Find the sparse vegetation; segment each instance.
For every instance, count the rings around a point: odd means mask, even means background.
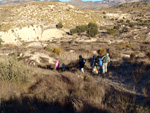
[[[89,36],[94,37],[95,37],[98,32],[98,28],[96,24],[94,23],[89,23],[88,26],[88,31],[87,32]]]
[[[113,35],[115,35],[117,33],[115,29],[111,28],[109,29],[107,29],[107,33]]]
[[[87,32],[88,35],[92,37],[94,37],[98,32],[98,28],[96,24],[94,23],[90,23],[87,25],[76,26],[76,28],[75,29],[71,29],[70,32],[71,34],[78,33],[79,34],[83,32]]]
[[[0,37],[0,47],[4,46],[3,45],[3,41],[4,42]]]
[[[79,34],[88,30],[88,26],[86,25],[82,25],[80,26],[76,26],[76,30],[78,34]]]
[[[71,29],[70,32],[72,34],[77,33],[77,30],[75,29]]]
[[[27,71],[27,69],[23,63],[18,61],[14,58],[10,58],[9,61],[4,63],[5,62],[0,62],[0,79],[3,81],[9,81],[23,84],[27,82],[28,81],[28,77],[30,73],[28,69]]]
[[[62,52],[64,51],[60,48],[47,46],[46,49],[48,51],[53,53],[57,55],[60,55],[61,51]]]
[[[60,22],[55,26],[58,28],[62,28],[63,26],[64,25]]]

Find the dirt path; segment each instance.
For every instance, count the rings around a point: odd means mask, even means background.
[[[108,85],[109,85],[115,89],[119,91],[129,93],[135,95],[144,97],[144,95],[133,90],[133,88],[131,88],[128,86],[124,84],[119,81],[116,81],[115,79],[115,81],[108,78],[104,78],[100,77],[98,80],[97,78],[98,82],[102,82]]]

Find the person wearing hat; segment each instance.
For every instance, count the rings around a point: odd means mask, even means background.
[[[106,53],[102,58],[103,63],[102,68],[102,72],[103,74],[107,73],[107,68],[108,64],[110,61],[109,53]]]

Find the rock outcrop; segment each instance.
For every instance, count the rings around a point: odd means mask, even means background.
[[[52,28],[45,30],[44,30],[39,26],[32,26],[28,27],[24,27],[20,29],[18,28],[13,29],[13,30],[11,29],[6,32],[1,31],[0,33],[0,37],[4,42],[4,44],[12,44],[19,45],[23,43],[24,42],[39,41],[52,41],[53,38],[62,38],[64,33],[66,33],[61,30],[56,28]]]

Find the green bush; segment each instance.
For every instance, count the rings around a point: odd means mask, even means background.
[[[103,12],[103,14],[106,14],[106,12]]]
[[[98,28],[96,24],[94,23],[89,23],[88,25],[88,29],[87,34],[92,37],[96,36],[97,33],[98,35]]]
[[[117,33],[115,29],[111,28],[112,29],[107,29],[107,33],[113,35],[115,35]]]
[[[79,34],[88,30],[88,26],[86,25],[82,25],[80,26],[76,26],[77,33],[79,33]]]
[[[71,29],[70,32],[71,34],[78,33],[79,34],[88,30],[88,26],[86,25],[82,25],[80,26],[76,26],[76,28],[75,29]]]
[[[98,28],[96,24],[94,23],[90,23],[87,25],[76,26],[76,28],[75,29],[71,29],[70,32],[72,34],[76,33],[80,34],[81,33],[87,31],[87,34],[92,37],[94,37],[98,32]]]
[[[18,61],[14,58],[10,58],[8,62],[6,63],[0,62],[0,79],[4,81],[8,81],[20,83],[23,84],[21,83],[26,83],[28,80],[28,76],[26,76],[30,74],[30,73],[29,71],[22,62]]]
[[[55,26],[58,28],[62,28],[63,26],[61,22],[60,22]]]

